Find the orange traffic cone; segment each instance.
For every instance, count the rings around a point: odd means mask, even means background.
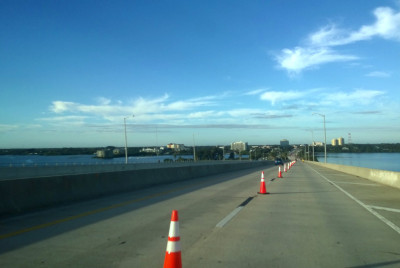
[[[178,212],[177,210],[173,210],[172,213],[167,245],[164,263],[164,268],[182,268],[181,254],[180,235],[179,229]]]
[[[282,178],[282,176],[281,167],[279,166],[278,178]]]
[[[287,172],[286,164],[284,164],[284,172]]]
[[[266,190],[266,186],[264,176],[264,172],[262,171],[261,179],[260,188],[260,192],[257,193],[259,194],[269,194]]]

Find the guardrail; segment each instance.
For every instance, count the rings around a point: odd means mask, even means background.
[[[368,179],[372,181],[400,189],[400,172],[389,171],[385,170],[372,169],[368,168],[352,166],[341,165],[335,164],[306,161],[305,162],[316,165],[321,166],[339,171],[349,174]]]

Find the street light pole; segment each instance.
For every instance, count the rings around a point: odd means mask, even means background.
[[[315,161],[314,158],[314,137],[313,130],[311,130],[312,134],[312,142],[313,156],[313,161]]]
[[[314,113],[313,112],[313,116],[315,114],[322,116],[324,120],[324,158],[326,164],[327,162],[327,157],[326,142],[326,131],[325,116],[324,114]]]
[[[125,164],[128,164],[128,158],[127,143],[127,139],[126,124],[126,119],[129,117],[124,117],[124,122],[125,138]],[[134,115],[131,116],[134,117]]]
[[[195,146],[196,148],[195,141],[195,135],[193,132],[193,161],[196,162],[196,155]]]

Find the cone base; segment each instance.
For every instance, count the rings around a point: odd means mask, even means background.
[[[257,194],[264,194],[262,195],[271,194],[269,192],[261,193],[262,192],[257,192]]]
[[[170,253],[166,252],[165,257],[164,264],[163,268],[182,268],[181,253],[182,252],[176,252]]]

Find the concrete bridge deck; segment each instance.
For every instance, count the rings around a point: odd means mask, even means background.
[[[122,194],[5,219],[0,222],[0,267],[162,267],[167,240],[171,212],[174,208],[179,211],[183,267],[400,267],[400,190],[327,168],[297,162],[282,178],[277,178],[277,167],[261,167],[199,178]],[[261,170],[265,173],[269,195],[258,195]],[[240,204],[243,208],[233,216],[229,216]]]

